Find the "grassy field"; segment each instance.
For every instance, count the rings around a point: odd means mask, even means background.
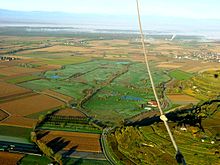
[[[94,160],[90,159],[76,158],[72,158],[66,161],[65,160],[63,161],[65,165],[74,165],[72,164],[77,165],[110,165],[110,163],[108,161],[104,160]]]
[[[70,83],[66,81],[53,80],[41,79],[39,80],[31,81],[19,84],[19,85],[24,87],[27,88],[38,91],[42,91],[47,89],[51,89],[55,91],[74,98],[74,99],[78,100],[84,96],[83,90],[91,88],[91,86],[86,84],[80,83]]]
[[[183,93],[194,97],[201,100],[204,100],[216,98],[218,95],[219,97],[220,89],[220,71],[218,70],[210,70],[208,71],[202,72],[194,75],[194,76],[187,80],[183,80],[175,81],[172,85],[168,87],[168,91],[175,94],[175,92],[179,93]]]
[[[44,59],[44,62],[42,63],[49,64],[64,65],[66,65],[80,63],[89,61],[91,59],[84,57],[74,57],[70,58],[71,57],[67,58],[53,59]]]
[[[0,78],[6,77],[4,75],[0,75]]]
[[[78,102],[84,98],[89,90],[99,89],[90,99],[83,104],[83,107],[88,114],[104,121],[119,121],[124,118],[130,117],[145,111],[141,106],[142,104],[154,99],[153,95],[147,75],[146,69],[144,63],[134,63],[126,61],[116,62],[118,61],[94,60],[93,61],[77,64],[65,66],[58,70],[53,71],[49,71],[44,74],[44,79],[36,80],[18,84],[24,87],[39,91],[50,89],[72,97]],[[154,63],[151,63],[154,79],[156,86],[169,80],[169,76],[165,74],[162,70],[156,68]],[[118,76],[116,74],[120,72],[124,69],[124,73]],[[108,82],[111,77],[116,77],[110,82]],[[161,89],[157,88],[160,96]],[[126,66],[129,70],[125,70]]]
[[[148,79],[144,64],[137,63],[132,65],[131,65],[128,72],[115,79],[112,83],[106,86],[93,96],[89,101],[85,103],[85,109],[89,111],[89,113],[103,120],[117,121],[121,120],[118,118],[125,118],[133,116],[145,111],[140,105],[145,103],[149,100],[154,100],[154,98]],[[153,74],[155,83],[157,86],[161,83],[169,80],[169,77],[159,70],[154,69]],[[159,87],[157,90],[160,91]]]
[[[31,75],[27,76],[22,76],[14,78],[7,80],[8,83],[16,84],[29,81],[41,78],[39,76]]]
[[[191,73],[182,71],[180,70],[173,70],[169,72],[169,75],[173,78],[179,80],[186,80],[190,79],[193,75]]]
[[[15,137],[28,140],[30,139],[30,131],[31,133],[32,129],[17,127],[9,126],[4,126],[0,125],[0,135],[2,135],[10,137]],[[7,140],[6,138],[5,140]]]
[[[51,161],[51,160],[44,156],[37,156],[31,155],[27,155],[21,159],[18,164],[21,165],[31,165],[29,164],[34,165],[47,165],[52,162]]]

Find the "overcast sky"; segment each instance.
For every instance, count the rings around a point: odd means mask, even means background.
[[[122,15],[136,15],[136,7],[135,0],[0,0],[0,8],[5,9],[25,11],[56,11],[76,13],[88,13],[99,14]],[[183,17],[188,18],[193,18],[220,19],[220,0],[140,0],[141,4],[141,9],[142,15],[165,16]]]

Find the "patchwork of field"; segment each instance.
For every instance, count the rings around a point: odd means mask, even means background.
[[[2,100],[10,97],[22,95],[29,93],[31,93],[31,90],[27,89],[11,84],[8,83],[0,82],[0,99],[2,99]]]
[[[130,117],[146,110],[140,107],[145,101],[154,99],[147,73],[143,63],[135,63],[127,61],[118,61],[96,60],[79,64],[68,65],[59,70],[49,71],[44,74],[44,79],[30,81],[19,84],[23,87],[39,91],[51,90],[72,97],[77,103],[82,105],[86,113],[97,118],[98,119],[108,121],[118,121],[124,118]],[[155,63],[151,63],[152,69],[153,67],[152,73],[154,77],[155,83],[158,87],[162,83],[167,81],[170,79],[168,75],[161,70],[155,67]],[[84,101],[89,95],[89,99]],[[158,88],[156,89],[159,91],[162,89]]]
[[[25,116],[38,112],[47,110],[65,105],[60,101],[47,96],[38,94],[34,96],[22,98],[15,100],[3,103],[0,104],[0,108],[4,110],[13,115],[24,116]]]
[[[14,66],[11,67],[1,68],[0,73],[1,75],[10,76],[22,74],[27,73],[32,73],[39,72],[39,70],[32,68],[26,68]]]
[[[217,144],[211,144],[209,140],[203,144],[199,138],[193,138],[190,132],[183,132],[179,130],[177,131],[178,130],[174,131],[174,134],[177,144],[179,144],[180,149],[183,154],[187,164],[214,164],[216,165],[220,163],[220,161],[217,155],[215,155],[216,150],[220,149],[219,148]],[[172,145],[168,146],[167,144],[170,144],[169,140],[167,136],[160,136],[166,131],[158,127],[153,126],[153,128],[158,130],[156,132],[150,131],[153,129],[148,127],[144,127],[140,128],[140,130],[143,136],[148,140],[149,140],[155,144],[158,148],[163,148],[161,147],[166,146],[166,152],[175,154],[174,153],[172,146]]]
[[[98,134],[93,134],[83,133],[73,132],[55,131],[50,131],[49,133],[40,139],[41,141],[45,143],[52,148],[56,148],[56,145],[58,145],[61,143],[67,144],[61,149],[65,150],[76,149],[77,151],[90,152],[102,152],[101,150],[100,141],[99,143],[100,135]]]
[[[31,129],[36,123],[39,116],[47,116],[36,128],[46,134],[40,140],[56,151],[60,150],[69,151],[75,150],[84,152],[101,153],[100,136],[102,128],[93,122],[111,126],[120,125],[128,120],[136,122],[144,118],[155,117],[158,112],[156,107],[147,116],[145,108],[147,102],[155,100],[151,87],[139,41],[135,36],[127,36],[123,39],[114,39],[119,37],[118,35],[101,37],[96,34],[77,34],[53,37],[49,33],[47,37],[30,37],[0,36],[1,42],[0,55],[11,57],[19,59],[8,61],[0,61],[0,134],[15,141],[21,139],[29,140]],[[199,99],[204,100],[219,96],[220,90],[219,71],[220,67],[219,63],[209,62],[203,62],[199,60],[182,59],[182,57],[202,52],[219,53],[219,43],[203,43],[191,41],[181,42],[181,39],[175,38],[177,42],[169,42],[169,35],[157,38],[148,38],[147,45],[151,69],[158,94],[161,101],[165,105],[170,100],[172,104],[182,104],[197,103]],[[125,128],[113,134],[118,146],[114,146],[127,157],[132,157],[132,161],[137,164],[158,163],[174,164],[173,154],[175,154],[163,126],[159,124],[148,126],[131,128]],[[191,127],[187,127],[190,131],[182,132],[176,128],[173,132],[181,149],[186,157],[187,162],[201,164],[208,162],[212,164],[219,163],[216,150],[216,145],[210,146],[210,138],[207,144],[200,145],[200,140],[190,134]],[[209,133],[216,135],[220,132],[218,121],[220,116],[217,111],[215,116],[204,121],[204,129]],[[2,160],[2,153],[0,153],[0,164],[15,164],[21,157],[4,155]],[[80,110],[68,108],[61,109],[50,115],[46,114],[50,111],[69,106],[73,102]],[[29,156],[23,160],[31,164],[30,159],[35,157]],[[46,158],[42,162],[48,165],[49,161]],[[168,86],[164,84],[172,79]],[[175,126],[171,122],[172,130]],[[90,163],[95,161],[88,161]]]
[[[188,81],[184,82],[185,87],[183,88],[183,92],[189,95],[193,96],[202,100],[205,100],[210,98],[214,98],[218,96],[219,96],[220,90],[220,71],[218,70],[209,70],[211,71],[206,71],[199,74],[193,77]]]
[[[14,77],[10,78],[9,78],[5,81],[12,84],[18,84],[24,82],[25,82],[33,80],[40,79],[40,77],[35,75],[23,75],[25,76],[19,75],[21,76],[17,76],[13,78]]]
[[[165,58],[161,58],[161,61],[158,61],[157,67],[163,69],[168,70],[172,70],[177,69],[182,71],[186,73],[195,73],[200,72],[206,70],[211,70],[213,69],[218,70],[220,69],[220,65],[218,63],[210,62],[206,62],[191,60],[180,60]],[[166,61],[169,60],[169,62],[163,62]]]
[[[8,118],[1,122],[0,121],[0,125],[11,126],[17,126],[27,128],[31,128],[37,123],[37,119],[31,119],[26,117],[20,116],[15,116],[13,115],[9,117]]]
[[[42,93],[47,95],[58,99],[59,100],[63,101],[67,103],[71,102],[73,99],[73,98],[62,94],[54,91],[52,90],[45,90],[40,93]]]
[[[19,98],[15,100],[8,101],[0,104],[0,109],[4,110],[5,111],[11,116],[2,122],[0,122],[0,124],[7,125],[19,126],[31,128],[36,121],[35,119],[31,119],[24,117],[26,116],[44,111],[47,111],[56,108],[60,107],[65,104],[64,103],[60,101],[45,95],[37,94],[36,95],[20,98]]]
[[[24,157],[24,155],[22,154],[13,153],[3,152],[0,151],[0,164],[3,165],[16,165],[18,161]]]

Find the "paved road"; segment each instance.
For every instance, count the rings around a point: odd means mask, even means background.
[[[112,128],[106,128],[105,130],[104,128],[101,138],[101,143],[103,150],[103,152],[107,160],[108,160],[111,165],[114,165],[119,164],[112,156],[110,152],[109,153],[109,149],[107,145],[107,135],[108,131]]]
[[[38,148],[35,144],[30,144],[20,143],[14,142],[0,141],[0,145],[2,149],[2,146],[7,151],[13,152],[17,152],[27,154],[41,154],[40,150]]]

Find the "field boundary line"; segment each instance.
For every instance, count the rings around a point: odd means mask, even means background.
[[[68,105],[69,105],[68,101],[65,100],[52,94],[50,94],[43,92],[37,92],[38,94],[42,94],[53,98],[63,102],[64,103]]]
[[[11,114],[3,109],[0,109],[2,111],[6,113],[7,115],[8,113],[8,116],[2,120],[1,119],[0,124],[4,124],[1,122],[5,122],[4,121],[12,116]]]

